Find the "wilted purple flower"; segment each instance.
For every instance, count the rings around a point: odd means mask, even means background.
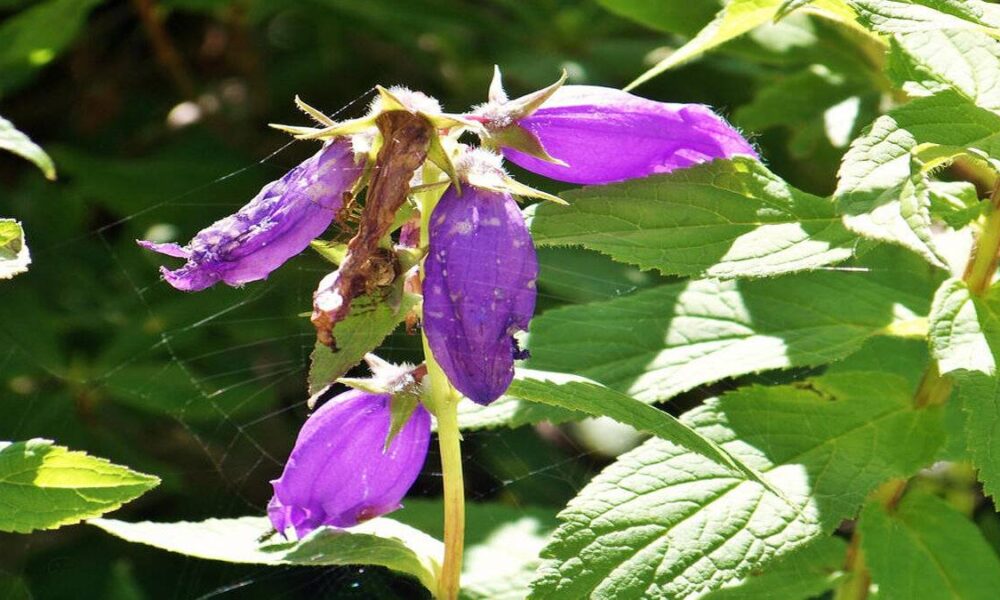
[[[431,424],[429,413],[419,404],[408,421],[394,437],[386,451],[385,444],[391,421],[391,395],[351,390],[332,399],[311,415],[301,430],[281,476],[272,482],[274,495],[268,506],[268,515],[275,529],[283,534],[290,526],[300,538],[320,526],[349,527],[400,508],[400,502],[419,474],[427,454]]]
[[[482,116],[487,119],[487,127],[519,127],[534,136],[548,155],[567,164],[562,165],[531,156],[511,147],[503,147],[503,153],[507,159],[528,170],[556,180],[580,184],[602,184],[649,176],[702,162],[739,155],[758,156],[751,145],[728,123],[704,105],[663,103],[641,98],[619,90],[595,86],[570,86],[562,86],[536,110],[509,123],[504,122],[503,105],[486,105]]]
[[[453,187],[442,196],[430,219],[429,246],[425,266],[423,321],[427,340],[435,358],[455,388],[477,403],[488,404],[504,393],[512,381],[514,358],[521,358],[513,333],[528,327],[535,306],[538,266],[534,247],[520,211],[511,195],[471,184],[464,186],[461,197]]]
[[[137,242],[142,246],[169,256],[187,259],[186,265],[172,271],[161,266],[161,272],[168,283],[179,290],[196,291],[209,287],[220,281],[235,286],[265,278],[287,260],[304,250],[310,242],[324,232],[342,206],[344,193],[350,190],[361,174],[361,167],[355,165],[350,141],[336,140],[325,145],[321,150],[277,180],[264,187],[255,198],[236,213],[217,222],[197,234],[185,248],[173,243],[161,244],[144,241]]]

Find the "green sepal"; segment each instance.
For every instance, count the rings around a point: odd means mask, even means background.
[[[321,111],[307,104],[297,95],[296,95],[294,100],[297,107],[316,121],[321,125],[328,127],[336,125],[336,122]]]
[[[499,130],[488,131],[483,140],[484,145],[492,149],[509,148],[550,163],[556,164],[560,166],[569,167],[567,163],[550,155],[535,134],[515,123]]]
[[[391,442],[407,423],[417,407],[420,395],[419,390],[419,386],[411,386],[398,393],[394,393],[391,398],[390,405],[390,428],[385,441],[383,451],[388,451]]]
[[[453,162],[449,153],[442,143],[441,136],[436,133],[431,136],[427,157],[430,161],[449,177],[455,188],[457,193],[461,196],[461,188],[460,181]]]
[[[565,68],[556,82],[542,89],[509,101],[503,102],[501,106],[504,115],[514,121],[527,117],[537,110],[561,88],[568,76]],[[502,84],[498,82],[500,77],[499,69],[495,67],[494,81],[502,89]],[[491,83],[491,92],[494,87]]]
[[[310,247],[324,258],[335,265],[339,266],[343,261],[346,256],[347,250],[347,244],[338,242],[329,242],[322,240],[314,240],[310,243]]]

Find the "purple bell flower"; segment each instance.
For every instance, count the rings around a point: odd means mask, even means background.
[[[603,184],[644,177],[716,159],[742,155],[758,157],[748,141],[722,118],[704,105],[663,103],[641,98],[619,90],[595,86],[568,85],[558,89],[536,111],[506,124],[502,105],[488,105],[480,112],[487,120],[487,127],[519,127],[533,136],[550,156],[565,163],[564,165],[544,160],[510,147],[503,147],[503,154],[510,161],[530,171],[556,180],[579,184]]]
[[[391,421],[391,395],[350,390],[329,401],[310,416],[301,430],[281,476],[272,482],[274,495],[268,506],[268,515],[275,529],[281,533],[292,527],[299,538],[324,525],[345,528],[399,509],[401,501],[416,479],[425,461],[431,432],[430,414],[419,403],[409,419],[385,450],[385,444]]]
[[[512,334],[527,328],[535,307],[538,266],[534,247],[518,206],[510,194],[468,184],[463,186],[461,196],[451,187],[441,198],[430,219],[428,253],[425,265],[423,324],[432,353],[455,388],[477,403],[486,405],[500,397],[512,382],[514,358],[523,358]]]
[[[340,139],[324,145],[322,149],[277,180],[265,186],[256,197],[234,214],[216,222],[196,235],[185,248],[174,243],[162,244],[139,240],[139,245],[169,256],[188,259],[186,264],[174,271],[161,266],[162,277],[172,286],[183,291],[198,291],[209,287],[220,281],[232,286],[263,279],[290,258],[301,252],[330,225],[342,206],[345,192],[349,192],[363,170],[355,164],[353,151],[349,141]]]

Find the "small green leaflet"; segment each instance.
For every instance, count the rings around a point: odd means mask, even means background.
[[[831,201],[796,190],[751,158],[736,158],[732,160],[719,160],[658,176],[606,186],[592,186],[562,194],[571,206],[537,205],[529,209],[530,228],[536,244],[545,246],[578,245],[607,254],[618,261],[669,274],[711,278],[761,277],[817,268],[850,259],[856,238],[843,227]]]
[[[868,492],[887,478],[907,476],[932,461],[944,438],[941,407],[915,411],[911,401],[928,358],[922,341],[875,338],[862,351],[799,385],[743,388],[685,414],[682,420],[761,472],[792,501],[786,502],[752,482],[733,478],[713,462],[657,438],[624,455],[594,479],[560,514],[561,525],[545,551],[531,598],[591,598],[686,597],[700,595],[740,580],[826,535],[860,506]]]
[[[54,165],[47,153],[26,135],[20,131],[9,121],[0,116],[0,148],[18,155],[34,163],[44,174],[46,178],[53,180],[57,177]]]
[[[870,502],[864,509],[858,523],[865,559],[874,583],[878,585],[880,600],[909,600],[917,597],[923,600],[993,600],[1000,588],[1000,560],[975,524],[943,500],[917,490],[908,491],[894,511],[887,511],[881,504]]]
[[[315,394],[336,379],[341,377],[361,361],[365,354],[375,349],[396,327],[419,301],[420,296],[403,292],[398,307],[394,307],[387,301],[367,296],[356,299],[351,312],[345,320],[337,324],[333,331],[338,347],[337,351],[317,342],[311,356],[311,364],[308,378],[310,394]]]
[[[27,533],[40,529],[50,529],[98,516],[140,496],[157,485],[160,481],[156,477],[139,473],[78,451],[72,451],[43,439],[34,439],[24,442],[0,442],[0,505],[6,508],[0,512],[0,531]]]
[[[974,298],[962,279],[952,278],[943,283],[935,294],[929,319],[930,323],[929,341],[932,353],[939,362],[939,371],[944,374],[959,370],[973,371],[988,375],[996,374],[996,356],[1000,354],[1000,294],[995,293],[986,299]],[[991,346],[990,340],[999,346]]]
[[[0,279],[8,279],[27,270],[31,260],[21,224],[15,220],[0,218]]]
[[[301,540],[286,542],[279,535],[262,543],[260,538],[272,530],[268,517],[244,517],[228,519],[211,519],[200,522],[157,523],[153,522],[131,523],[106,519],[94,519],[88,522],[129,542],[145,544],[169,551],[199,558],[236,563],[317,566],[344,565],[375,565],[382,566],[416,577],[428,590],[435,590],[443,547],[439,541],[412,527],[384,517],[371,520],[348,529],[323,528],[317,529]]]
[[[1000,41],[981,32],[965,30],[935,28],[927,31],[899,34],[893,36],[886,72],[889,77],[909,94],[915,96],[925,96],[950,88],[959,92],[979,106],[994,111],[1000,110]]]
[[[719,281],[705,280],[669,284],[611,300],[547,311],[533,320],[528,345],[532,353],[529,368],[581,375],[646,402],[662,401],[700,385],[765,370],[818,365],[838,360],[857,350],[865,340],[899,323],[928,313],[928,300],[937,286],[936,276],[912,255],[889,247],[871,253],[855,266],[859,271],[802,273],[772,279]]]
[[[859,21],[865,26],[879,33],[900,33],[944,29],[977,29],[996,35],[1000,34],[1000,7],[980,0],[844,0],[857,12]]]

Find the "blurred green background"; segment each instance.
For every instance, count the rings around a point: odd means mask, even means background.
[[[189,520],[260,513],[305,415],[305,378],[314,333],[303,312],[310,308],[312,290],[328,268],[317,256],[304,253],[264,281],[237,290],[221,286],[199,294],[178,293],[159,279],[159,258],[136,247],[135,238],[185,241],[200,229],[241,206],[260,188],[315,150],[267,127],[270,122],[307,124],[292,102],[296,93],[315,107],[346,117],[362,114],[375,84],[400,84],[428,92],[455,113],[484,100],[494,64],[501,65],[512,96],[548,85],[566,68],[571,82],[621,87],[706,24],[718,7],[714,1],[350,0],[0,0],[0,112],[51,153],[60,175],[50,184],[25,161],[0,153],[0,214],[22,220],[34,260],[28,273],[0,284],[0,441],[43,437],[162,477],[163,485],[114,515],[127,520]],[[657,78],[638,92],[660,101],[709,103],[746,131],[775,171],[806,190],[828,194],[845,141],[869,120],[880,93],[864,54],[825,24],[795,17],[726,46],[723,51]],[[421,593],[415,584],[377,569],[268,569],[207,563],[123,543],[85,525],[25,536],[0,534],[0,598],[413,598]],[[471,498],[558,509],[608,460],[601,448],[620,442],[624,433],[543,427],[469,434],[466,465]],[[541,308],[612,297],[658,280],[580,250],[542,250]],[[851,98],[854,116],[840,136],[824,124],[824,111]],[[437,458],[433,451],[413,494],[434,497],[440,492]],[[414,355],[417,340],[397,333],[382,353],[397,360]],[[525,177],[525,181],[556,192],[554,185]]]

